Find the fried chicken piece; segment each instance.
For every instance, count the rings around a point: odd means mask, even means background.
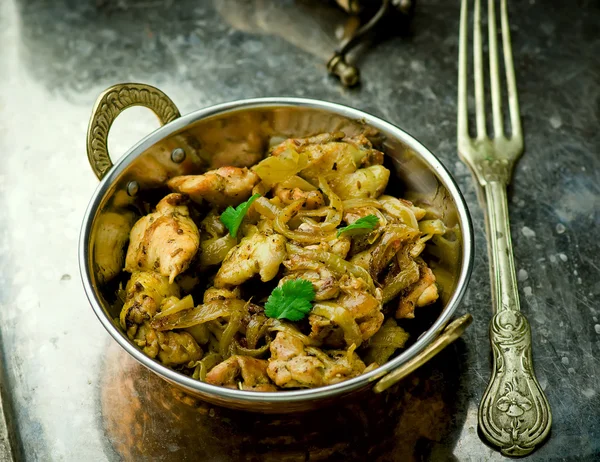
[[[301,278],[311,282],[315,291],[315,301],[321,301],[331,299],[337,297],[339,293],[339,287],[337,283],[337,279],[325,264],[307,258],[300,255],[293,255],[290,259],[283,262],[287,270],[286,275],[279,281],[279,286],[283,285],[286,281]]]
[[[367,167],[373,165],[379,165],[383,164],[384,158],[383,152],[373,148],[372,144],[364,134],[359,134],[359,135],[344,138],[344,141],[357,147],[365,155],[359,161],[359,167]]]
[[[318,177],[324,174],[337,175],[344,175],[355,172],[359,166],[369,166],[383,163],[383,153],[374,149],[364,134],[346,138],[343,132],[326,133],[302,139],[288,139],[273,149],[271,155],[276,156],[290,148],[307,157],[307,166],[298,175],[315,185],[318,185]]]
[[[349,289],[348,286],[344,286],[344,293],[335,300],[335,303],[350,312],[357,324],[363,341],[365,341],[374,335],[380,328],[384,320],[384,314],[381,312],[382,304],[381,294],[379,290],[374,297],[362,288],[358,289]],[[331,346],[339,347],[344,345],[344,334],[342,329],[332,321],[321,316],[311,314],[309,317],[309,323],[311,326],[311,332],[309,337]]]
[[[318,244],[306,246],[305,249],[315,250],[319,250],[332,253],[339,256],[344,259],[345,259],[351,247],[351,239],[348,237],[343,235],[338,238],[335,238],[326,242],[322,242]]]
[[[321,343],[326,346],[334,348],[341,348],[345,345],[344,332],[341,327],[333,323],[328,319],[320,315],[310,314],[308,320],[311,327],[311,332],[309,333],[309,337]]]
[[[157,358],[166,366],[184,365],[202,358],[203,352],[189,332],[172,332],[174,331],[161,332],[154,329],[150,326],[148,322],[144,322],[137,330],[133,340],[143,351],[146,355],[152,358]]]
[[[206,382],[210,384],[222,386],[229,388],[253,391],[261,391],[266,392],[278,390],[271,382],[267,374],[267,361],[246,356],[234,355],[214,367],[206,376]]]
[[[355,146],[342,142],[331,142],[325,144],[308,146],[304,151],[308,157],[308,166],[301,171],[298,175],[313,184],[318,185],[320,176],[327,175],[339,175],[343,176],[357,171],[357,159],[362,157],[360,152]]]
[[[166,196],[157,204],[155,212],[140,218],[130,232],[130,243],[127,253],[125,270],[132,273],[136,271],[158,271],[161,275],[169,277],[169,282],[173,282],[176,276],[185,271],[198,251],[200,238],[198,228],[190,217],[188,207],[184,205],[187,199],[184,195],[172,193]]]
[[[164,299],[171,296],[179,297],[179,287],[175,284],[170,284],[166,277],[154,272],[134,272],[126,285],[126,299],[120,315],[120,323],[122,327],[127,333],[130,338],[133,338],[140,324],[151,319],[155,315]]]
[[[328,350],[327,354],[317,348],[308,347],[309,353],[317,355],[322,360],[325,365],[324,383],[327,385],[336,383],[358,376],[365,372],[366,367],[364,363],[360,358],[353,350]]]
[[[227,206],[235,206],[245,201],[250,197],[253,187],[259,182],[260,178],[253,172],[247,168],[232,167],[228,166],[209,171],[201,175],[187,175],[175,177],[171,179],[167,182],[168,187],[174,191],[186,194],[195,202],[201,203],[205,200],[212,204],[220,207]]]
[[[121,213],[110,212],[102,213],[98,219],[97,232],[94,247],[94,257],[97,267],[97,277],[99,284],[103,284],[111,280],[122,271],[125,258],[125,245],[129,239],[130,231],[135,221],[135,216],[133,212],[123,210]]]
[[[270,346],[271,356],[268,361],[268,365],[267,372],[269,376],[277,386],[285,388],[307,388],[323,386],[324,364],[316,358],[306,354],[304,343],[299,338],[284,332],[278,332],[275,339]]]
[[[267,370],[269,376],[278,387],[285,388],[312,388],[336,383],[359,375],[365,370],[365,365],[354,351],[332,350],[327,353],[316,348],[306,347],[300,338],[285,332],[279,332],[270,346],[271,356]]]
[[[377,332],[383,323],[384,316],[381,310],[382,306],[381,293],[377,292],[379,299],[365,291],[359,290],[348,291],[338,298],[337,303],[347,309],[355,319],[360,329],[363,340],[367,340]]]
[[[305,199],[304,206],[307,209],[316,209],[325,205],[325,200],[323,195],[319,190],[310,191],[306,191],[300,188],[286,188],[278,183],[273,190],[273,195],[281,200],[284,204],[288,205],[299,199]]]
[[[286,255],[286,238],[282,235],[256,231],[252,235],[243,238],[240,243],[229,251],[214,279],[214,286],[218,288],[239,285],[246,281],[258,273],[262,281],[266,282],[274,278],[277,274],[280,266]]]
[[[414,312],[415,308],[425,306],[436,301],[439,295],[436,283],[436,279],[431,269],[422,263],[419,268],[420,272],[420,277],[418,281],[410,286],[401,294],[399,304],[396,313],[396,319],[407,318],[415,318]]]

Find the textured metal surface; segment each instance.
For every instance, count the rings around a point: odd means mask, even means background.
[[[455,138],[458,2],[421,0],[415,15],[412,36],[384,42],[364,56],[361,65],[363,86],[355,91],[342,90],[338,82],[324,75],[322,65],[331,47],[337,13],[325,11],[313,17],[303,1],[241,1],[5,0],[0,2],[0,144],[0,327],[2,334],[2,357],[16,426],[26,460],[239,460],[244,457],[306,460],[307,451],[316,460],[505,460],[499,453],[484,444],[477,433],[477,408],[491,371],[487,332],[491,311],[483,217],[469,171],[456,158]],[[173,99],[183,114],[204,106],[240,98],[279,95],[308,96],[344,103],[371,112],[405,128],[433,151],[456,176],[470,206],[476,233],[476,267],[461,312],[472,312],[474,321],[463,337],[407,380],[403,388],[379,395],[373,401],[354,403],[291,420],[256,417],[216,408],[184,404],[161,380],[137,365],[107,335],[90,308],[78,278],[77,238],[84,210],[97,184],[85,155],[85,137],[90,108],[98,94],[109,85],[124,81],[142,81],[158,86]],[[597,2],[539,2],[511,2],[511,24],[527,153],[516,166],[510,198],[514,251],[523,309],[531,314],[535,368],[554,412],[553,430],[547,442],[527,461],[592,460],[600,458],[600,317],[598,280],[600,167],[599,153],[600,43],[597,31],[600,14]],[[154,116],[134,107],[115,122],[109,146],[116,157],[158,125]],[[306,33],[307,25],[317,25],[315,34]],[[150,390],[157,399],[144,400]]]

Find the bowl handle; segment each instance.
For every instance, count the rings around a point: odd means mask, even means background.
[[[113,165],[108,152],[107,140],[110,127],[119,114],[126,109],[133,106],[143,106],[152,110],[159,119],[162,126],[181,116],[180,112],[170,98],[161,91],[150,85],[135,83],[123,83],[109,87],[98,97],[93,110],[88,129],[87,138],[87,154],[91,166],[98,179],[102,179]]]
[[[461,336],[465,330],[471,323],[473,317],[468,313],[451,322],[439,336],[418,355],[380,379],[374,387],[375,393],[380,393],[392,386],[432,358],[438,353]]]

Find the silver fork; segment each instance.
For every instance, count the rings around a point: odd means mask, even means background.
[[[460,157],[471,169],[484,192],[487,222],[487,234],[494,315],[490,324],[490,338],[493,355],[493,369],[490,381],[480,404],[479,413],[479,424],[482,434],[506,456],[523,456],[534,450],[549,434],[552,419],[549,404],[535,376],[532,362],[530,325],[520,310],[510,231],[506,188],[510,181],[514,164],[523,152],[523,141],[509,29],[506,0],[501,0],[501,26],[511,128],[511,137],[504,134],[501,98],[495,6],[495,0],[488,0],[489,67],[494,137],[488,136],[486,127],[482,56],[481,11],[480,0],[475,0],[473,46],[474,79],[476,118],[476,138],[470,138],[468,131],[467,85],[467,20],[468,0],[462,0],[460,26],[457,142]]]

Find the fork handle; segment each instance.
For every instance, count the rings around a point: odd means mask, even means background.
[[[505,310],[520,310],[520,306],[511,240],[508,206],[506,185],[500,181],[487,182],[484,188],[486,197],[489,252],[491,263],[490,267],[492,287],[492,295],[494,312]]]
[[[501,448],[502,454],[510,456],[523,456],[534,450],[545,438],[549,432],[552,419],[549,404],[535,376],[531,351],[531,331],[527,319],[520,311],[510,232],[506,187],[504,181],[491,181],[484,185],[486,201],[488,234],[494,315],[490,324],[490,338],[493,356],[492,377],[480,404],[479,413],[480,428],[485,437],[493,444]]]

